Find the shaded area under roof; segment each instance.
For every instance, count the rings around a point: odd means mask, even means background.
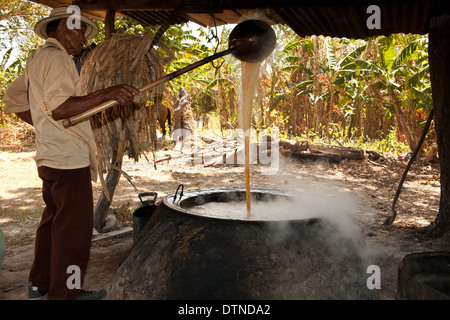
[[[429,22],[432,16],[450,10],[450,1],[425,0],[357,1],[352,0],[334,1],[319,0],[313,1],[295,0],[297,1],[255,0],[246,1],[226,0],[217,1],[207,0],[131,0],[127,2],[120,0],[80,0],[76,1],[64,0],[33,0],[34,2],[53,7],[60,5],[77,4],[86,14],[99,19],[103,19],[108,9],[116,10],[117,14],[126,16],[140,23],[144,26],[170,24],[170,25],[184,23],[191,21],[204,26],[209,26],[238,23],[242,18],[256,17],[273,24],[286,24],[300,36],[313,35],[321,35],[334,37],[363,38],[379,35],[388,35],[392,33],[410,33],[423,34],[428,33]],[[381,29],[369,29],[366,22],[373,13],[367,10],[369,6],[374,4],[380,8]]]

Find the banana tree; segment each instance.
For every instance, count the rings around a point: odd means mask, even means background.
[[[422,121],[420,118],[417,122],[417,112],[420,108],[427,113],[432,109],[431,91],[429,77],[428,56],[427,51],[428,37],[411,38],[407,35],[392,35],[380,41],[382,45],[381,55],[383,63],[380,66],[380,80],[392,101],[396,117],[409,145],[411,150],[415,150],[419,135],[417,123]],[[409,41],[397,55],[395,55],[395,43],[405,39]]]
[[[392,106],[393,112],[396,118],[399,128],[404,135],[411,150],[414,150],[416,145],[415,132],[411,130],[406,117],[407,105],[411,106],[411,101],[416,106],[431,103],[429,82],[425,78],[429,78],[428,73],[426,54],[426,41],[423,37],[409,43],[396,56],[396,35],[392,35],[388,37],[380,37],[373,43],[379,53],[379,58],[374,61],[359,59],[357,51],[342,60],[342,69],[337,71],[339,76],[334,83],[344,89],[344,84],[352,79],[363,81],[384,92],[385,104]],[[413,65],[417,67],[412,68]]]
[[[312,59],[314,51],[313,39],[309,37],[301,39],[297,36],[293,36],[282,49],[277,64],[281,66],[281,71],[289,76],[281,82],[284,86],[280,89],[275,88],[270,92],[274,92],[273,104],[284,103],[288,104],[291,108],[287,114],[291,116],[290,120],[291,134],[295,136],[308,131],[314,127],[312,112],[315,100],[314,91],[314,82],[313,71],[311,67]]]
[[[366,48],[366,44],[362,41],[343,39],[321,38],[309,38],[289,43],[284,50],[292,50],[298,48],[303,48],[302,52],[304,59],[295,61],[293,57],[289,57],[294,63],[283,70],[296,72],[303,71],[306,76],[291,86],[293,92],[298,96],[307,97],[312,108],[306,113],[309,120],[309,128],[332,130],[337,122],[342,122],[342,129],[347,127],[350,132],[357,119],[362,107],[360,94],[362,89],[359,82],[350,80],[360,78],[360,74],[355,74],[355,68],[351,64]],[[353,49],[347,54],[349,48]]]
[[[361,131],[359,124],[363,105],[361,102],[362,94],[366,89],[363,82],[356,80],[360,78],[361,74],[353,72],[355,71],[352,64],[358,56],[359,57],[366,48],[366,43],[362,44],[359,42],[351,42],[346,39],[339,40],[327,38],[325,42],[326,62],[324,65],[327,77],[324,82],[327,88],[329,95],[328,109],[339,115],[342,124],[342,129],[347,128],[347,138],[351,137],[353,128],[357,128],[357,131]],[[353,48],[350,52],[346,54],[339,60],[336,53],[338,41],[343,43],[345,46]],[[330,117],[330,121],[336,122],[339,119],[334,119]]]

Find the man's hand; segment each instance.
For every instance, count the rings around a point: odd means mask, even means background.
[[[120,84],[122,85],[119,85],[103,89],[108,98],[105,100],[115,100],[119,102],[120,104],[124,104],[129,103],[133,101],[135,95],[140,95],[140,91],[137,89],[131,86],[124,84]]]
[[[16,113],[17,116],[24,121],[29,124],[33,126],[33,123],[30,110],[28,110],[24,112],[20,112]]]
[[[52,111],[52,118],[56,120],[60,120],[69,118],[87,111],[104,102],[111,100],[117,101],[121,104],[129,103],[133,101],[135,95],[139,95],[141,94],[139,90],[126,84],[123,84],[115,86],[96,91],[90,94],[83,96],[74,96],[70,97],[61,105]]]

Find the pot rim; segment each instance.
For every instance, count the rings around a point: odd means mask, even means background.
[[[189,209],[195,206],[183,207],[183,202],[194,197],[205,196],[210,196],[216,193],[239,193],[243,192],[245,195],[246,189],[242,187],[207,187],[209,188],[193,189],[184,191],[182,195],[175,193],[167,195],[162,199],[162,203],[167,207],[175,211],[200,218],[230,221],[238,221],[256,223],[261,223],[295,221],[305,222],[306,221],[315,221],[319,218],[315,218],[307,217],[309,218],[288,219],[283,218],[279,219],[265,219],[249,218],[251,219],[237,217],[237,218],[222,217],[209,215],[203,215],[191,212]],[[256,196],[267,195],[278,197],[293,198],[294,194],[288,191],[280,189],[261,187],[256,187],[251,189],[251,195],[255,194]],[[198,203],[198,205],[209,202],[208,200],[202,203]],[[173,198],[177,196],[176,200]]]

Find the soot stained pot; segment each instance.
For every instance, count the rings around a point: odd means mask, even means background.
[[[368,299],[375,298],[373,291],[366,289],[366,268],[353,241],[344,237],[329,237],[333,232],[333,227],[319,218],[279,221],[253,221],[245,219],[222,219],[199,216],[189,211],[194,205],[212,201],[224,201],[245,199],[245,188],[219,188],[187,191],[181,196],[177,193],[165,197],[146,225],[140,237],[120,266],[112,280],[110,294],[112,299]],[[255,188],[252,192],[253,201],[268,201],[275,198],[288,199],[290,195],[282,191]]]

